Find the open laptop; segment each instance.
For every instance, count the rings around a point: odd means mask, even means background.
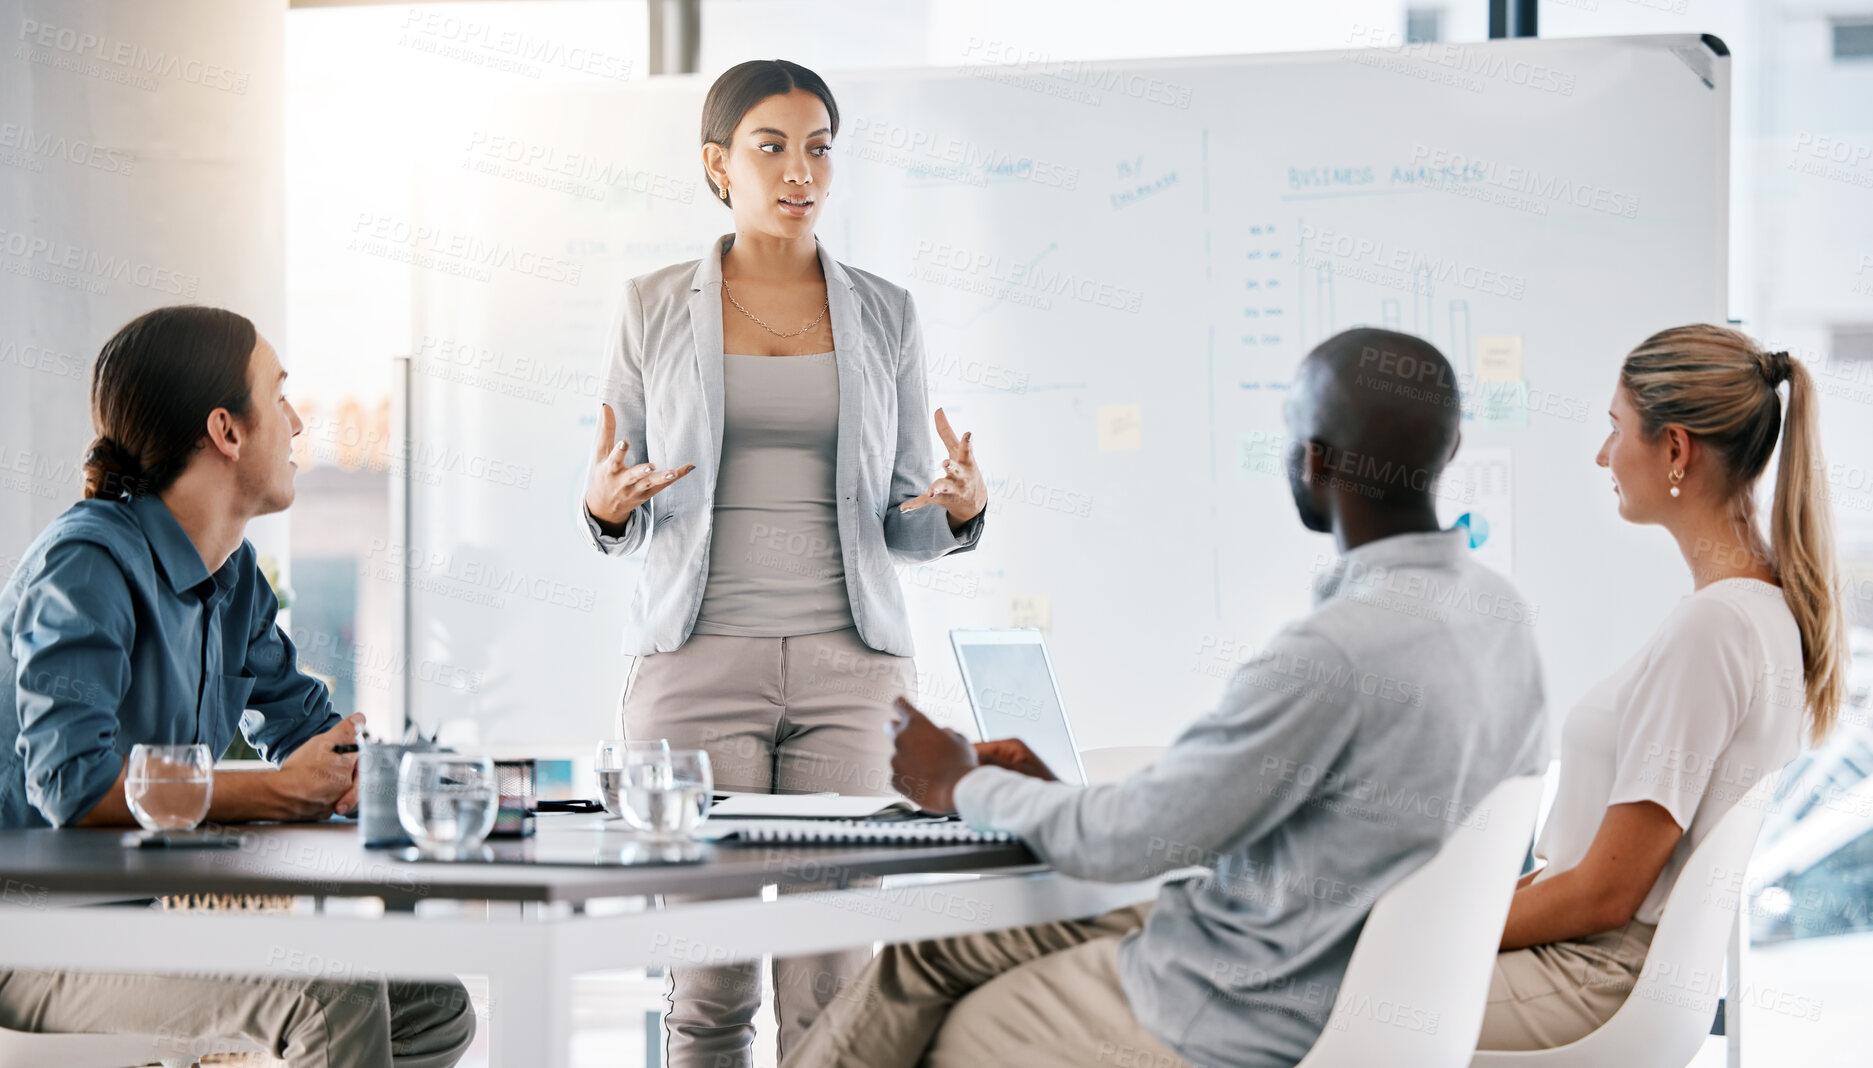
[[[1040,630],[1028,628],[1001,628],[993,629],[952,629],[950,636],[981,739],[1020,738],[1064,782],[1084,785],[1086,778]]]

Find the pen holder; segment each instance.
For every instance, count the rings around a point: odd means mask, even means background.
[[[365,741],[360,744],[358,767],[358,824],[362,843],[367,849],[412,845],[399,820],[397,806],[398,774],[403,754],[443,751],[443,747],[433,742],[423,741],[407,744],[396,744]]]

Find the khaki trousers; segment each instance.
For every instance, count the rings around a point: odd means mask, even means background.
[[[1485,1050],[1547,1050],[1576,1041],[1603,1025],[1622,1006],[1641,972],[1656,927],[1635,920],[1620,928],[1585,938],[1503,952],[1498,955],[1478,1048]]]
[[[1018,1065],[1022,1068],[1060,1068],[1101,1065],[1110,1068],[1191,1068],[1136,1021],[1118,978],[1118,948],[1123,936],[1141,927],[1152,906],[1147,903],[1088,918],[887,947],[824,1012],[802,1042],[783,1059],[783,1068],[979,1068],[984,1065]]]
[[[473,1040],[477,1018],[466,990],[457,982],[435,983],[249,978],[206,975],[154,975],[72,972],[0,971],[0,1027],[27,1032],[139,1034],[174,1042],[177,1054],[200,1052],[197,1040],[234,1037],[245,1038],[293,1068],[449,1068],[458,1062]]]
[[[868,648],[853,629],[781,638],[694,634],[677,650],[638,658],[621,708],[625,734],[632,738],[667,738],[673,748],[707,749],[718,790],[790,793],[830,791],[847,794],[891,794],[891,700],[916,690],[915,661]],[[749,1068],[762,987],[756,963],[672,968],[666,992],[665,1059],[670,1068]],[[872,956],[869,948],[773,961],[779,1047],[782,1057]]]

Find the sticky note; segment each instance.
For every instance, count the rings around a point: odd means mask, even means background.
[[[1141,406],[1137,404],[1099,406],[1097,413],[1098,437],[1098,451],[1112,451],[1135,450],[1142,447],[1141,424]]]
[[[1011,595],[1010,602],[1010,627],[1029,627],[1050,630],[1050,598],[1044,594]]]
[[[1521,429],[1529,426],[1529,395],[1527,383],[1522,381],[1486,381],[1479,384],[1480,402],[1478,416],[1481,423],[1489,427]]]
[[[1480,382],[1515,382],[1523,379],[1522,366],[1523,340],[1520,335],[1481,336],[1478,340],[1477,359],[1477,377]]]
[[[1285,434],[1272,431],[1253,431],[1240,434],[1237,441],[1236,471],[1239,478],[1286,477],[1286,456],[1288,440]]]

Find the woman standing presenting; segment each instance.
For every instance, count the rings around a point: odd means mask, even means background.
[[[735,226],[704,257],[631,279],[610,342],[597,447],[583,507],[592,543],[610,555],[646,554],[623,651],[637,656],[622,708],[627,734],[709,751],[719,788],[743,791],[889,793],[891,699],[916,688],[909,623],[894,568],[973,548],[980,537],[987,494],[967,433],[958,438],[939,409],[934,420],[948,456],[931,484],[922,340],[911,298],[903,288],[833,260],[813,235],[830,190],[838,110],[822,78],[795,63],[765,59],[733,66],[714,83],[703,105],[702,156],[709,187],[733,213]],[[761,981],[753,964],[671,970],[666,1061],[675,1068],[749,1065]],[[870,955],[859,951],[774,963],[782,1054]]]

